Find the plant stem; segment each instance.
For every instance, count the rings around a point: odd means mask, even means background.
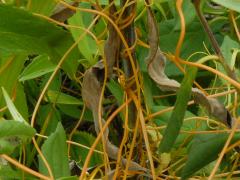
[[[135,34],[134,17],[132,20],[130,17],[131,23],[123,29],[123,33],[126,40],[130,49],[134,44],[136,39]],[[135,106],[134,103],[130,103],[132,104],[129,104],[129,126],[130,128],[134,128],[137,115],[137,111]],[[134,76],[133,75],[132,67],[130,62],[129,57],[124,57],[123,60],[123,69],[125,73],[127,80]],[[123,20],[127,18],[133,14],[131,13],[134,13],[136,9],[136,3],[132,3],[131,5],[127,7],[126,8],[123,14],[122,18]],[[131,50],[131,54],[134,60],[136,65],[136,59],[135,48],[132,48]],[[122,7],[127,3],[131,3],[131,1],[135,1],[133,0],[123,0],[121,1]],[[132,83],[134,84],[130,87],[129,88],[133,91],[134,91],[136,87],[135,83]],[[130,22],[125,22],[128,23]],[[124,48],[123,49],[124,51]]]
[[[224,58],[220,48],[213,34],[213,33],[210,28],[205,18],[202,14],[200,8],[200,4],[201,0],[194,0],[192,1],[195,7],[196,11],[197,14],[204,29],[207,34],[212,45],[216,54],[219,56],[219,60],[226,72],[232,79],[237,80],[235,73],[231,69],[226,62]]]

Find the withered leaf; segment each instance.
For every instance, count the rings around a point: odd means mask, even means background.
[[[57,21],[62,22],[66,21],[68,19],[74,15],[77,12],[69,8],[64,6],[63,4],[59,3],[59,5],[58,3],[53,11],[53,15],[52,13],[51,18]],[[71,2],[70,5],[77,7],[79,3],[80,2]]]
[[[100,132],[100,126],[99,122],[102,122],[102,126],[106,125],[105,124],[105,120],[102,118],[102,114],[99,114],[99,108],[101,108],[100,104],[100,98],[102,90],[102,84],[105,74],[106,69],[107,71],[106,77],[107,75],[108,79],[112,74],[114,65],[117,60],[119,56],[120,43],[120,39],[117,32],[109,22],[108,27],[109,35],[104,48],[104,52],[106,60],[106,67],[104,67],[103,61],[100,61],[95,65],[86,71],[83,79],[82,90],[82,96],[83,100],[88,108],[90,108],[93,114],[94,120],[95,129],[98,135]],[[119,151],[118,147],[111,143],[108,137],[109,133],[108,127],[103,133],[107,155],[112,159],[117,160]],[[137,162],[130,161],[129,166],[129,170],[145,171],[145,173],[149,173],[148,169],[141,167]],[[127,160],[122,157],[121,160],[121,165],[126,167]],[[117,10],[113,4],[110,8],[111,15]]]
[[[104,52],[106,60],[107,66],[107,77],[110,77],[112,75],[113,71],[113,67],[115,63],[119,57],[120,39],[118,35],[118,34],[113,26],[109,22],[108,26],[109,36],[105,44],[104,48]]]
[[[177,81],[168,78],[164,72],[166,59],[165,57],[160,50],[159,48],[153,60],[149,65],[148,63],[148,72],[150,76],[157,84],[159,88],[163,91],[176,91],[179,89],[180,85]],[[216,99],[208,97],[198,89],[196,88],[192,88],[192,92],[193,98],[195,102],[201,105],[207,110],[209,114],[225,123],[226,125],[231,126],[228,121],[229,121],[228,116],[229,113],[227,109]]]
[[[159,48],[158,48],[157,52],[154,57],[152,61],[148,64],[148,72],[150,76],[158,85],[163,91],[170,91],[174,90],[175,92],[178,88],[179,90],[180,85],[177,81],[170,79],[166,76],[164,72],[166,59],[164,55],[162,53]]]
[[[154,57],[155,57],[158,50],[158,42],[159,44],[158,32],[156,21],[154,17],[153,13],[150,7],[148,5],[147,10],[147,15],[148,21],[147,23],[149,31],[148,34],[148,38],[150,49],[148,56],[146,59],[147,59],[148,65],[153,61]]]
[[[94,120],[95,129],[98,135],[100,131],[100,126],[99,121],[101,118],[102,126],[104,126],[105,122],[105,121],[101,116],[100,117],[98,112],[99,108],[100,98],[102,87],[101,83],[98,79],[100,78],[96,76],[98,71],[102,71],[104,67],[102,61],[99,61],[97,64],[88,70],[86,72],[83,79],[82,90],[82,97],[87,107],[91,109],[93,114]],[[109,157],[115,160],[117,160],[119,149],[118,147],[114,145],[110,142],[108,137],[109,131],[108,127],[104,133],[104,138],[106,147],[106,151]],[[138,170],[146,172],[148,172],[148,170],[142,167],[138,164],[132,161],[130,161],[129,171],[130,170]],[[121,163],[124,167],[128,161],[124,158],[121,159]]]
[[[97,64],[88,70],[86,72],[83,79],[82,90],[82,97],[87,107],[91,109],[93,114],[95,127],[96,132],[99,133],[100,129],[100,125],[99,123],[100,119],[102,119],[99,115],[98,111],[99,107],[100,98],[102,89],[101,83],[98,79],[99,77],[97,76],[99,71],[102,71],[104,67],[102,61],[99,61]],[[105,131],[104,136],[107,137],[108,135],[108,131],[109,130]],[[104,124],[105,122],[106,121],[102,120],[102,127]]]
[[[108,32],[109,32],[107,41],[106,42],[104,48],[104,54],[106,59],[107,67],[107,76],[108,78],[112,75],[113,71],[113,67],[115,63],[119,57],[120,45],[120,38],[116,30],[113,25],[109,22],[108,25]],[[113,3],[110,7],[109,12],[110,10],[110,16],[113,21],[115,19],[114,14],[117,11],[115,6]],[[111,0],[110,2],[112,3]]]
[[[168,78],[164,72],[165,68],[166,57],[165,57],[158,46],[158,41],[155,39],[158,39],[157,28],[153,14],[150,8],[148,8],[148,26],[149,32],[148,36],[149,42],[150,47],[149,54],[146,58],[147,65],[148,69],[148,73],[149,75],[155,82],[162,91],[176,91],[179,89],[180,85],[177,81]],[[229,115],[230,115],[227,109],[216,99],[207,97],[206,95],[202,93],[199,89],[195,88],[192,88],[192,92],[193,98],[195,102],[201,105],[207,110],[209,114],[225,123],[227,125],[231,127],[232,119]]]

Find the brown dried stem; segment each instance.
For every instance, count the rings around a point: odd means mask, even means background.
[[[122,31],[125,38],[131,50],[131,54],[134,60],[135,66],[136,64],[136,57],[135,50],[134,46],[132,49],[131,47],[135,45],[136,37],[135,33],[134,18],[130,18],[131,21],[129,22],[125,22],[129,24],[122,30]],[[125,18],[126,19],[134,14],[136,10],[136,3],[134,3],[135,0],[131,0],[130,1],[127,0],[122,0],[121,2],[123,7],[128,3],[131,1],[134,1],[130,6],[126,7],[123,13],[122,20],[123,22]],[[133,75],[132,67],[129,57],[123,57],[123,69],[127,79],[129,80]],[[129,127],[132,128],[135,126],[136,120],[136,114],[137,112],[134,103],[131,103],[128,108],[129,108]],[[134,83],[131,87],[128,87],[134,91],[134,90],[136,87]],[[125,52],[125,48],[127,47],[123,47],[123,51]],[[123,55],[126,54],[124,53],[123,53]]]
[[[196,11],[197,14],[204,29],[208,36],[213,48],[214,48],[215,53],[219,56],[219,60],[229,77],[230,77],[235,80],[237,80],[236,76],[233,70],[229,67],[224,58],[220,48],[208,24],[206,19],[205,18],[202,14],[201,10],[200,9],[200,4],[201,0],[194,0],[192,1],[195,7]]]

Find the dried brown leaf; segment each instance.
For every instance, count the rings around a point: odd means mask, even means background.
[[[120,42],[120,38],[119,38],[118,34],[112,24],[109,23],[108,26],[109,36],[105,44],[104,51],[105,56],[107,65],[107,77],[109,77],[111,76],[113,72],[113,68],[115,63],[119,57]]]
[[[161,52],[159,48],[152,62],[148,64],[148,71],[149,75],[157,84],[159,88],[163,91],[176,91],[179,89],[180,85],[177,81],[168,78],[164,72],[166,59],[162,52]],[[195,102],[201,105],[207,110],[209,114],[218,119],[222,121],[229,126],[231,126],[231,118],[229,115],[229,113],[223,104],[222,104],[216,99],[208,97],[198,89],[196,88],[192,88],[192,92],[193,98]]]
[[[154,17],[153,13],[150,7],[148,5],[147,10],[147,15],[148,21],[147,23],[149,31],[148,34],[148,38],[150,49],[148,57],[145,59],[147,59],[147,63],[150,64],[153,60],[155,57],[158,50],[158,42],[159,44],[158,32],[156,21]]]
[[[101,72],[104,68],[101,60],[97,64],[88,70],[86,72],[83,79],[82,97],[87,107],[91,109],[93,114],[94,119],[95,127],[96,132],[99,133],[99,126],[100,128],[99,121],[100,118],[98,113],[100,98],[102,89],[101,82],[99,82],[98,78],[99,72]],[[107,136],[107,135],[108,134],[104,135]]]
[[[100,127],[99,120],[101,120],[102,124],[103,127],[105,123],[105,121],[101,116],[100,117],[98,112],[99,108],[100,99],[102,88],[102,84],[101,79],[103,79],[104,73],[103,75],[104,70],[104,66],[102,61],[99,61],[97,64],[88,70],[86,72],[83,79],[82,90],[82,97],[87,107],[91,109],[93,114],[94,120],[95,129],[98,135],[100,131]],[[114,145],[110,142],[108,137],[109,131],[108,127],[103,133],[105,142],[107,155],[111,158],[115,160],[117,160],[119,149],[118,147]],[[148,170],[142,167],[137,163],[130,161],[129,170],[136,170],[141,171],[148,172]],[[121,159],[121,163],[124,167],[128,161],[124,158]]]
[[[150,76],[158,85],[163,91],[170,91],[174,90],[175,92],[178,88],[179,90],[179,84],[177,81],[170,79],[166,76],[164,72],[166,59],[164,55],[162,53],[158,47],[157,53],[156,53],[154,58],[153,59],[148,65],[148,72]]]
[[[104,54],[106,59],[107,69],[107,77],[110,78],[111,74],[112,76],[113,70],[114,64],[115,64],[119,57],[120,45],[120,38],[116,30],[113,25],[109,22],[108,25],[108,32],[109,32],[107,41],[106,42],[104,48]],[[114,18],[114,13],[117,11],[115,6],[112,0],[111,0],[108,2],[112,4],[109,9],[111,19],[114,21],[115,17]]]
[[[158,46],[158,41],[155,39],[158,39],[157,28],[155,19],[152,12],[150,8],[148,6],[148,26],[149,32],[148,36],[149,42],[150,47],[149,54],[146,59],[148,70],[149,76],[155,81],[159,88],[163,91],[176,91],[179,89],[180,85],[177,81],[168,78],[164,72],[165,68],[166,58]],[[199,89],[195,88],[192,88],[192,94],[195,102],[201,105],[207,110],[209,114],[225,123],[226,124],[231,127],[231,119],[232,119],[227,109],[216,99],[207,97],[206,95],[202,93]]]
[[[95,129],[98,135],[100,132],[100,126],[99,121],[101,120],[103,127],[106,123],[101,114],[99,114],[99,110],[100,106],[99,107],[101,93],[102,89],[102,83],[104,78],[105,68],[107,71],[106,77],[110,78],[113,72],[113,68],[115,63],[119,57],[120,43],[120,39],[117,32],[113,26],[109,22],[108,27],[109,35],[104,48],[104,53],[106,60],[106,67],[104,66],[103,61],[100,61],[94,66],[88,70],[86,72],[83,79],[82,90],[82,97],[87,107],[91,109],[93,114],[94,120]],[[118,147],[114,145],[110,142],[108,137],[109,129],[107,128],[103,134],[105,142],[107,155],[112,159],[117,160],[119,149]],[[139,171],[143,171],[146,173],[150,172],[142,167],[136,162],[130,161],[129,166],[129,170]],[[114,3],[110,8],[111,18],[114,19],[113,15],[116,10]],[[123,156],[121,159],[121,165],[126,167],[127,161]],[[108,174],[111,175],[112,173]]]
[[[68,19],[74,15],[77,12],[69,8],[64,6],[63,4],[59,3],[59,5],[58,3],[53,11],[53,15],[52,13],[51,18],[57,21],[62,22],[66,21]],[[79,4],[79,2],[71,2],[70,5],[77,7]]]

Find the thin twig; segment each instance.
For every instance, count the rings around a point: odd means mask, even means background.
[[[191,1],[193,2],[196,12],[204,29],[207,34],[212,45],[216,54],[219,56],[219,60],[225,70],[228,75],[228,76],[237,81],[237,80],[236,76],[234,72],[229,66],[226,62],[219,46],[208,24],[206,19],[205,18],[202,14],[200,8],[200,4],[201,0],[195,0]]]

